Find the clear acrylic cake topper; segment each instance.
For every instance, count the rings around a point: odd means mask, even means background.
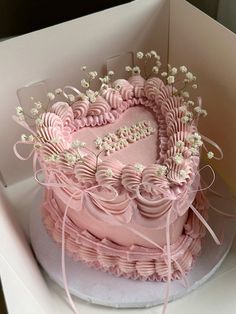
[[[111,57],[106,60],[106,65],[107,73],[110,71],[114,71],[115,74],[114,77],[116,79],[124,77],[125,72],[125,68],[127,65],[128,64],[132,66],[133,68],[134,64],[134,53],[132,52],[129,52],[125,53],[117,55]]]
[[[32,104],[36,101],[41,101],[39,102],[45,103],[48,101],[47,96],[47,86],[46,81],[38,81],[25,86],[20,88],[16,91],[20,106],[22,106],[26,111],[31,109],[32,108]]]

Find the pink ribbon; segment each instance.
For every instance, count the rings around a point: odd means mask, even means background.
[[[213,141],[207,137],[201,134],[200,134],[202,139],[214,147],[219,153],[219,157],[214,156],[213,158],[217,160],[222,160],[224,155],[222,150],[218,144],[217,144]],[[208,151],[209,153],[209,151],[204,143],[203,146],[207,153]]]

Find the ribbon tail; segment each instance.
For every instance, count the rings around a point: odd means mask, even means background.
[[[79,191],[76,191],[76,192],[72,194],[68,202],[64,212],[62,224],[62,234],[61,253],[61,265],[63,281],[64,288],[70,305],[73,310],[75,314],[79,314],[79,313],[71,296],[68,285],[68,281],[66,272],[65,259],[65,227],[67,215],[70,203],[72,199]]]
[[[35,151],[34,147],[29,154],[30,155],[28,155],[25,157],[20,154],[17,149],[17,145],[19,144],[30,145],[34,144],[32,142],[28,142],[18,141],[14,144],[13,149],[14,153],[18,159],[19,159],[24,161],[29,160]]]
[[[202,223],[206,228],[210,234],[217,245],[221,245],[221,243],[215,233],[207,222],[194,206],[191,203],[190,207],[194,213],[197,217]]]
[[[219,157],[214,156],[213,158],[217,160],[222,160],[224,155],[222,149],[212,140],[205,136],[201,134],[200,134],[202,139],[206,142],[214,147],[219,153],[220,154]],[[203,144],[204,149],[208,152],[208,150],[206,146],[204,145]]]
[[[170,209],[167,215],[166,226],[166,238],[167,256],[167,263],[168,269],[167,284],[165,294],[164,303],[163,307],[162,314],[165,314],[166,312],[169,299],[170,288],[171,280],[171,256],[170,237],[170,217],[171,211]]]

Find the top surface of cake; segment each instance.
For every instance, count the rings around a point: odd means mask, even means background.
[[[106,187],[110,186],[119,193],[119,197],[115,200],[104,200],[100,208],[104,208],[113,213],[126,215],[129,210],[133,216],[136,210],[129,209],[136,207],[139,211],[141,224],[150,226],[164,224],[166,214],[170,208],[174,208],[172,222],[177,215],[181,216],[186,212],[196,193],[189,193],[189,190],[197,190],[199,182],[198,168],[199,160],[199,150],[202,144],[201,136],[197,132],[196,122],[200,114],[206,116],[206,111],[189,99],[188,89],[197,87],[196,82],[196,77],[183,66],[178,69],[169,65],[167,72],[160,73],[163,79],[153,76],[158,74],[161,65],[160,58],[154,50],[145,54],[138,52],[137,57],[146,66],[148,62],[152,63],[152,74],[147,78],[142,77],[138,66],[125,68],[131,75],[129,79],[119,79],[112,82],[113,71],[109,71],[108,75],[100,78],[101,86],[98,91],[92,91],[91,86],[97,75],[95,71],[87,73],[87,78],[80,81],[85,92],[80,92],[75,88],[66,86],[64,90],[58,89],[53,93],[47,93],[51,104],[46,111],[40,102],[36,102],[30,113],[35,120],[35,127],[30,138],[23,134],[23,140],[33,143],[40,163],[46,174],[46,178],[54,177],[55,182],[67,184],[68,188],[62,189],[69,198],[75,189],[84,190],[94,186],[99,194],[106,197],[107,193]],[[63,94],[68,101],[55,101],[55,94]],[[18,107],[18,119],[23,121],[24,113],[22,107]],[[181,81],[182,86],[176,87],[175,81]],[[65,93],[69,89],[77,95]],[[104,191],[98,191],[99,187],[105,187]],[[151,218],[155,221],[147,220],[143,218]],[[98,200],[95,206],[99,208]],[[128,205],[135,202],[135,206]],[[85,72],[87,67],[82,67]]]

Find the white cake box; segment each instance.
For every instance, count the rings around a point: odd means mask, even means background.
[[[234,161],[236,156],[235,92],[236,78],[235,74],[236,62],[236,35],[231,32],[183,0],[137,0],[130,3],[29,34],[0,43],[0,73],[1,79],[0,96],[2,112],[0,116],[0,137],[1,153],[0,162],[1,180],[0,227],[1,242],[0,251],[0,266],[1,278],[8,308],[9,314],[22,313],[48,314],[55,313],[72,313],[65,300],[60,296],[61,290],[50,280],[43,275],[30,249],[28,241],[28,217],[38,188],[28,179],[32,174],[32,162],[21,162],[13,155],[12,146],[23,131],[10,119],[18,102],[16,89],[45,79],[49,90],[68,84],[77,86],[81,79],[80,67],[85,64],[92,65],[94,69],[101,70],[105,67],[107,61],[108,66],[115,66],[115,61],[108,58],[131,51],[154,49],[158,51],[164,64],[169,63],[177,66],[184,64],[197,74],[199,86],[198,92],[202,97],[209,114],[207,119],[202,122],[201,131],[220,145],[224,152],[224,159],[214,165],[230,188],[236,192],[236,169]],[[211,280],[192,294],[169,304],[168,313],[234,313],[236,308],[235,289],[236,269],[236,250],[234,246],[223,266]],[[77,299],[79,313],[114,313],[118,310],[91,305]],[[161,307],[146,309],[122,310],[122,313],[143,313],[148,314],[161,313]],[[4,187],[4,181],[8,187]]]

